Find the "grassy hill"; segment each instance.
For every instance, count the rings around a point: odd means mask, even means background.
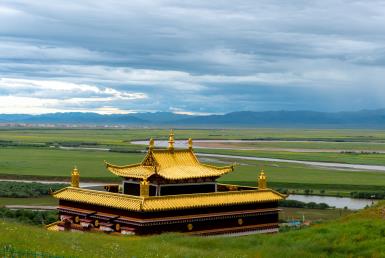
[[[43,252],[54,255],[84,257],[216,257],[359,257],[385,257],[385,202],[381,202],[376,206],[342,218],[338,220],[313,226],[306,229],[270,235],[256,235],[240,237],[210,238],[190,237],[177,234],[170,234],[147,237],[133,237],[111,236],[96,234],[49,232],[40,228],[4,221],[0,221],[0,251],[3,246],[10,246],[18,250],[27,250]]]

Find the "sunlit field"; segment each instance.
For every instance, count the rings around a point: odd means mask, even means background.
[[[131,140],[145,140],[151,137],[166,140],[170,130],[160,129],[39,129],[23,129],[1,128],[0,133],[0,177],[4,178],[58,180],[68,181],[71,169],[76,165],[79,169],[81,174],[81,180],[90,181],[118,182],[120,179],[107,171],[104,164],[104,160],[118,165],[125,165],[139,162],[143,159],[146,146],[130,144]],[[267,174],[269,183],[272,187],[302,190],[307,189],[323,190],[327,193],[347,195],[353,190],[370,191],[377,191],[385,186],[385,173],[373,171],[350,171],[281,162],[255,161],[250,161],[228,158],[201,158],[202,162],[218,165],[237,163],[235,171],[221,178],[220,182],[255,185],[258,172],[263,166]],[[175,139],[186,139],[190,136],[194,139],[247,139],[284,140],[289,142],[273,142],[251,143],[256,145],[261,144],[265,146],[272,145],[276,148],[282,146],[286,148],[310,148],[314,149],[348,147],[358,151],[369,146],[375,146],[380,150],[385,142],[385,132],[373,130],[340,130],[280,129],[249,129],[245,130],[175,130]],[[215,153],[234,155],[331,162],[370,164],[384,164],[385,154],[373,153],[339,153],[315,152],[307,153],[294,151],[207,149],[195,149],[196,152]],[[310,142],[292,142],[300,140]],[[250,143],[239,143],[251,146]]]

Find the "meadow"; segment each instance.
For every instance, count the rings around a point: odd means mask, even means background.
[[[119,182],[120,178],[113,175],[105,168],[104,160],[117,165],[123,165],[140,162],[144,158],[144,153],[122,153],[102,151],[78,150],[64,150],[52,148],[7,147],[0,149],[0,177],[5,178],[42,180],[59,180],[68,182],[72,168],[76,165],[80,171],[82,181]],[[268,176],[268,181],[271,186],[296,190],[300,193],[305,189],[324,189],[326,194],[335,194],[348,195],[352,190],[371,191],[378,191],[381,187],[385,187],[385,174],[371,171],[353,171],[335,170],[331,168],[324,168],[312,167],[304,165],[279,162],[269,162],[247,161],[243,160],[235,167],[235,171],[220,178],[219,182],[234,184],[256,185],[258,173],[263,166]],[[202,158],[202,162],[209,163],[220,166],[240,161],[232,159],[206,159]]]
[[[338,209],[313,209],[282,207],[280,220],[301,219],[324,222],[302,230],[296,230],[273,235],[259,235],[230,238],[200,238],[169,234],[145,237],[128,237],[58,232],[49,232],[41,228],[13,221],[6,218],[0,218],[0,248],[5,247],[9,249],[43,252],[54,255],[84,257],[196,257],[343,257],[350,255],[360,257],[381,257],[385,255],[384,202],[376,207],[358,212]],[[104,160],[119,165],[141,162],[146,146],[131,145],[129,141],[153,138],[167,140],[169,130],[153,129],[29,129],[1,128],[0,133],[0,178],[69,181],[72,168],[76,165],[80,169],[81,181],[119,182],[120,178],[107,171],[104,165]],[[234,130],[175,130],[176,139],[185,139],[189,137],[196,139],[237,139],[312,140],[312,142],[288,142],[283,143],[265,142],[260,144],[302,149],[305,144],[310,149],[320,149],[322,152],[297,152],[262,150],[251,150],[243,151],[210,149],[206,150],[195,149],[200,152],[221,153],[226,154],[294,159],[372,164],[384,164],[384,154],[326,153],[321,149],[351,146],[356,150],[365,149],[372,145],[381,150],[385,141],[385,131],[339,130],[314,130],[272,129]],[[351,192],[362,191],[383,191],[385,184],[385,173],[373,171],[350,171],[281,162],[269,162],[201,157],[202,162],[220,166],[237,162],[235,171],[220,178],[219,182],[256,186],[259,170],[263,167],[267,175],[269,187],[292,193],[304,193],[310,189],[312,194],[349,196]],[[9,205],[56,205],[58,201],[49,196],[42,196],[33,198],[10,198],[0,197],[0,206]],[[31,220],[39,222],[41,218],[37,217]],[[88,150],[89,147],[101,150]],[[105,147],[113,151],[103,150]]]
[[[10,175],[19,176],[35,176],[38,178],[50,177],[52,179],[59,179],[64,177],[68,178],[74,166],[78,167],[82,177],[91,179],[104,178],[109,179],[115,177],[105,169],[104,159],[109,162],[123,165],[131,163],[136,163],[142,160],[144,154],[132,153],[123,153],[83,150],[64,150],[52,148],[9,147],[4,147],[0,149],[0,174],[10,177]]]
[[[129,141],[147,139],[151,137],[158,139],[167,139],[170,130],[161,129],[34,129],[0,128],[0,178],[25,179],[43,179],[68,181],[72,169],[75,165],[79,168],[82,181],[92,181],[117,182],[121,180],[107,171],[104,165],[104,160],[117,165],[123,165],[140,162],[143,158],[146,146],[131,145]],[[307,189],[314,189],[314,193],[321,191],[325,194],[336,195],[348,195],[353,191],[378,191],[385,187],[385,173],[373,171],[349,171],[280,162],[267,162],[217,158],[213,159],[201,158],[203,162],[219,165],[230,164],[234,162],[240,163],[234,172],[221,178],[220,182],[255,185],[257,175],[263,166],[267,174],[269,185],[276,188],[285,189],[299,193],[303,193]],[[385,143],[385,132],[377,130],[352,130],[280,129],[251,129],[195,130],[179,129],[174,131],[176,139],[185,139],[189,137],[196,139],[263,139],[286,140],[317,140],[310,142],[264,142],[260,144],[273,144],[278,147],[282,144],[305,145],[309,148],[336,147],[340,144],[365,147],[366,145],[381,146]],[[385,165],[385,154],[330,153],[322,152],[312,153],[258,150],[239,150],[195,149],[200,152],[305,160],[373,164]],[[113,151],[89,150],[88,147],[99,148],[109,148]],[[69,149],[59,149],[64,145]]]
[[[215,237],[194,237],[177,234],[166,234],[144,237],[130,236],[126,237],[120,236],[109,236],[101,234],[93,234],[57,232],[50,232],[38,227],[19,224],[6,220],[0,220],[0,226],[2,233],[0,237],[0,246],[17,251],[27,250],[37,252],[43,252],[53,255],[60,255],[66,257],[193,257],[237,257],[241,258],[254,257],[385,257],[385,203],[383,202],[375,206],[347,216],[342,217],[334,221],[327,222],[303,229],[268,235],[252,235],[248,236],[219,238]]]
[[[259,129],[178,129],[174,130],[176,139],[186,139],[190,137],[194,139],[220,139],[279,140],[303,140],[320,141],[343,142],[372,142],[385,143],[385,131],[381,130],[373,130],[321,129],[287,129],[261,128]],[[166,140],[169,134],[169,129],[147,129],[143,128],[139,129],[75,129],[45,128],[47,129],[37,128],[10,128],[4,127],[0,129],[0,140],[9,141],[35,143],[58,142],[82,142],[95,143],[109,145],[127,145],[132,140],[146,140],[150,138]]]
[[[221,147],[232,148],[237,149],[235,148],[263,149],[267,150],[272,149],[284,149],[292,149],[294,153],[297,150],[303,150],[304,153],[310,150],[322,152],[341,152],[345,151],[353,150],[357,152],[366,151],[368,152],[385,151],[385,143],[377,142],[356,142],[334,141],[295,141],[281,141],[277,140],[275,141],[269,141],[247,142],[239,142],[217,143],[198,143],[199,146],[209,147]]]
[[[385,165],[385,153],[338,153],[316,152],[294,152],[284,151],[250,150],[238,150],[216,149],[199,149],[199,152],[204,153],[211,153],[229,155],[247,156],[254,157],[274,158],[281,159],[291,160],[312,161],[331,162],[344,163],[355,164],[378,165]]]

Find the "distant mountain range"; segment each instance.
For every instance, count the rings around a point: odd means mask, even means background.
[[[367,110],[347,112],[333,112],[297,111],[266,111],[262,112],[244,111],[234,112],[222,115],[207,115],[203,116],[176,114],[169,112],[123,114],[103,115],[95,113],[55,113],[38,115],[16,114],[0,114],[0,124],[28,124],[83,125],[95,126],[116,125],[135,127],[167,127],[216,128],[222,127],[237,128],[268,127],[309,128],[385,128],[385,109]]]

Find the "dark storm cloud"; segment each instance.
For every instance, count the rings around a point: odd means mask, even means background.
[[[72,1],[22,1],[1,1],[0,9],[0,112],[7,113],[18,112],[93,111],[100,112],[167,111],[201,113],[222,113],[237,110],[255,110],[306,109],[331,111],[382,107],[385,99],[385,15],[385,1],[241,1],[236,3],[224,1]]]

